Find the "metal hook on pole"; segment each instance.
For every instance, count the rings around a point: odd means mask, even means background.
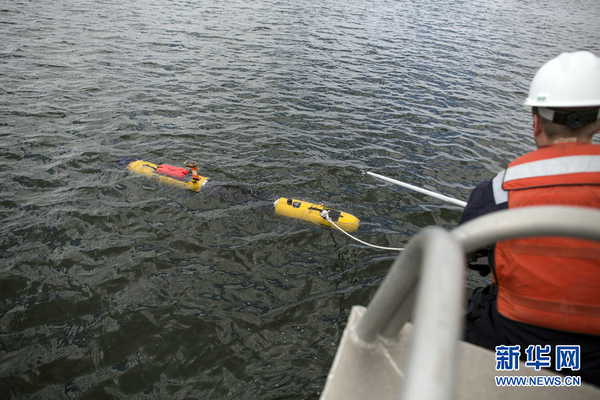
[[[463,208],[467,206],[467,202],[460,200],[447,196],[425,189],[394,179],[378,174],[371,172],[367,170],[361,170],[362,175],[368,175],[374,178],[385,182],[394,184],[402,187],[407,188],[420,193],[425,194],[443,201],[459,206]]]

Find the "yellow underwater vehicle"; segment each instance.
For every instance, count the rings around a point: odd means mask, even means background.
[[[350,214],[325,207],[326,206],[290,198],[280,197],[252,189],[248,187],[233,183],[216,182],[207,177],[199,176],[197,168],[197,163],[192,161],[185,161],[185,167],[180,167],[164,164],[159,165],[133,158],[123,158],[116,164],[119,169],[126,169],[133,172],[167,184],[198,192],[210,194],[218,193],[223,197],[233,201],[255,200],[267,202],[272,205],[275,214],[302,220],[329,227],[333,226],[328,218],[340,228],[347,232],[353,232],[357,230],[360,222],[358,218]]]

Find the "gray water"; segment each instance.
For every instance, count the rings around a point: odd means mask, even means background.
[[[562,52],[587,49],[600,54],[600,6],[596,0],[357,1],[326,0],[297,2],[240,0],[26,1],[5,0],[0,7],[0,399],[316,399],[322,390],[351,307],[368,303],[396,254],[368,248],[335,231],[254,208],[249,204],[168,187],[114,167],[120,158],[131,157],[181,166],[187,158],[198,161],[201,175],[282,196],[326,204],[362,219],[357,237],[380,246],[403,246],[419,229],[431,225],[453,228],[462,210],[419,194],[390,187],[358,174],[362,167],[464,200],[479,181],[490,178],[514,158],[533,148],[530,117],[523,103],[531,77],[541,64]],[[473,287],[482,281],[472,276],[466,285]]]

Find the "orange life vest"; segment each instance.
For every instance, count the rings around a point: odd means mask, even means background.
[[[554,237],[538,237],[497,242],[495,255],[496,275],[499,290],[497,303],[500,314],[512,320],[563,331],[600,335],[600,243],[594,241]],[[502,188],[508,192],[508,208],[542,205],[568,205],[600,208],[600,145],[573,142],[550,145],[529,153],[510,164],[506,170]]]

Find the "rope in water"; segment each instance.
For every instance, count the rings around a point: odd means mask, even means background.
[[[329,210],[323,209],[320,215],[336,228],[354,240],[358,242],[373,248],[384,250],[395,251],[403,251],[405,248],[400,248],[384,247],[368,243],[357,238],[345,231],[333,222],[329,215]]]
[[[373,173],[367,170],[361,170],[362,175],[368,175],[376,179],[410,189],[436,198],[444,201],[464,208],[467,204],[467,202],[447,196],[425,189],[381,175]],[[397,248],[377,246],[363,241],[351,235],[333,222],[329,215],[329,211],[325,209],[319,214],[336,228],[354,240],[370,247],[384,250],[397,251],[401,251],[405,248]]]

